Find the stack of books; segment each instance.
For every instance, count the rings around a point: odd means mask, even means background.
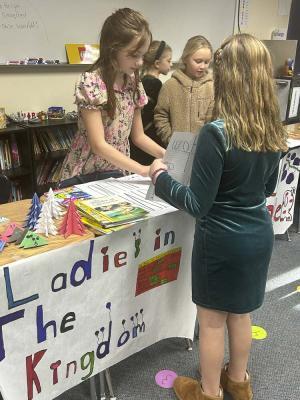
[[[120,197],[104,195],[97,198],[75,200],[76,206],[82,217],[82,222],[95,230],[105,234],[117,230],[119,230],[133,223],[147,218],[148,212],[142,208],[134,205]]]

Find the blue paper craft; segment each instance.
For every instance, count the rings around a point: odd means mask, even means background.
[[[39,216],[41,211],[42,205],[36,193],[34,193],[34,195],[32,199],[32,203],[29,211],[27,215],[27,219],[25,223],[24,227],[29,229],[34,230],[37,224]]]
[[[6,244],[6,241],[2,239],[0,239],[0,252],[2,252]]]

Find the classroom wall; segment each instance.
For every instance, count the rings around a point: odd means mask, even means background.
[[[69,71],[66,69],[43,71],[39,72],[35,70],[28,72],[15,71],[11,72],[0,72],[0,107],[5,107],[6,113],[8,114],[19,111],[47,111],[48,107],[53,106],[63,106],[66,112],[76,110],[76,106],[73,104],[74,100],[74,89],[76,80],[81,72],[78,69]],[[87,67],[82,66],[82,71]]]
[[[241,28],[241,32],[250,33],[256,36],[260,39],[271,39],[271,35],[272,31],[276,28],[283,28],[287,29],[288,25],[289,16],[278,16],[278,4],[280,0],[249,0],[249,13],[248,26]],[[237,26],[236,29],[237,32]]]
[[[80,70],[70,70],[66,69],[44,71],[38,72],[35,70],[31,72],[2,72],[0,69],[0,107],[5,107],[7,113],[15,112],[20,110],[33,111],[47,110],[48,106],[58,105],[63,106],[68,112],[75,108],[73,102],[74,84],[80,73]],[[261,39],[270,39],[273,28],[287,28],[288,24],[288,16],[278,16],[278,0],[250,0],[249,5],[249,18],[247,27],[242,29],[243,32],[248,32],[256,35]]]

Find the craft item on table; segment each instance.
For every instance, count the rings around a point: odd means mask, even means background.
[[[15,242],[15,245],[20,245],[23,240],[28,232],[30,230],[27,228],[25,229],[24,229],[22,233],[17,239]]]
[[[57,234],[57,230],[54,224],[50,211],[49,206],[47,202],[46,201],[43,205],[42,210],[39,217],[38,222],[36,226],[36,233],[42,233],[46,235],[47,237],[50,235],[55,235]]]
[[[47,195],[47,199],[44,205],[47,204],[48,209],[50,213],[51,217],[57,219],[62,216],[63,212],[58,200],[55,196],[54,192],[53,192],[52,188],[50,188]]]
[[[10,243],[17,242],[21,237],[20,244],[24,237],[24,230],[19,227],[16,227],[12,235],[8,238],[7,243]]]
[[[5,223],[6,223],[10,220],[9,219],[3,216],[0,216],[0,224]]]
[[[9,224],[6,229],[0,236],[0,238],[5,240],[12,235],[17,227],[20,228],[20,226],[16,223],[13,222]]]
[[[27,219],[24,226],[25,227],[29,229],[34,230],[36,226],[41,209],[42,206],[40,202],[39,198],[35,192],[34,194],[30,209],[27,215]]]
[[[45,245],[49,244],[48,243],[46,239],[33,232],[29,230],[28,231],[26,234],[19,247],[22,248],[26,249],[38,247]]]
[[[6,239],[0,239],[0,252],[2,252],[6,244]]]
[[[83,235],[85,231],[85,229],[80,219],[80,217],[76,209],[74,202],[74,200],[69,200],[69,204],[68,208],[61,225],[59,232],[62,235],[66,238],[72,234]]]

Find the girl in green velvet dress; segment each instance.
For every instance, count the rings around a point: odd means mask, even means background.
[[[251,400],[253,396],[247,366],[252,339],[250,312],[261,306],[264,296],[268,267],[272,251],[274,237],[271,219],[266,206],[266,198],[275,188],[281,151],[287,150],[286,133],[280,121],[279,110],[272,77],[272,66],[269,52],[261,41],[248,34],[237,34],[226,40],[216,52],[214,58],[215,98],[214,121],[204,126],[199,136],[189,188],[181,185],[168,175],[166,165],[160,160],[155,160],[150,169],[150,174],[155,185],[156,194],[178,208],[186,211],[196,218],[196,224],[192,260],[192,298],[197,307],[200,330],[199,343],[201,370],[201,383],[190,378],[178,377],[174,383],[174,390],[179,400],[223,399],[223,389],[229,393],[234,400]],[[229,363],[223,367],[225,326],[228,331],[230,356]]]

